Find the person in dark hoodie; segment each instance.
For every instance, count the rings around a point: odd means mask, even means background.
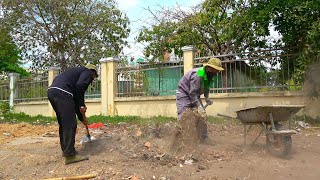
[[[178,120],[181,120],[181,117],[185,110],[189,108],[197,108],[201,114],[205,113],[205,110],[200,103],[200,97],[203,93],[205,98],[206,103],[210,105],[213,103],[209,96],[209,88],[212,87],[213,81],[213,77],[219,73],[219,72],[224,70],[222,67],[221,60],[217,58],[211,58],[208,62],[203,64],[203,67],[193,69],[186,73],[179,81],[177,90],[176,95],[176,101],[178,117]],[[203,143],[208,138],[207,131],[207,126],[200,128],[200,133],[201,135],[200,139]]]
[[[84,160],[88,160],[88,157],[78,155],[74,147],[75,143],[75,139],[77,124],[76,115],[81,122],[85,125],[89,124],[86,118],[85,120],[82,113],[85,113],[87,108],[86,107],[84,99],[84,95],[90,83],[98,76],[97,74],[96,65],[89,64],[84,67],[76,67],[67,69],[67,70],[55,77],[51,85],[48,89],[48,98],[56,114],[59,126],[59,131],[60,143],[61,149],[65,158],[65,164],[76,163]]]

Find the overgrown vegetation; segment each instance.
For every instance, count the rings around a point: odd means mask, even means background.
[[[40,115],[35,116],[31,116],[24,113],[19,113],[7,112],[9,113],[5,113],[1,115],[0,116],[0,123],[6,122],[9,123],[21,123],[23,122],[33,124],[50,124],[56,121],[55,118],[48,117]]]
[[[10,107],[9,103],[5,102],[0,102],[0,114],[5,114],[9,112],[10,111]]]
[[[176,121],[176,118],[172,117],[156,116],[147,118],[143,118],[138,116],[113,116],[115,117],[99,115],[93,115],[95,116],[91,116],[87,119],[89,120],[89,124],[96,123],[112,124],[117,125],[123,123],[131,123],[141,125],[150,125],[163,124]],[[33,124],[49,124],[56,123],[56,118],[52,117],[48,117],[40,115],[35,116],[31,116],[24,113],[14,113],[9,111],[5,111],[7,112],[0,115],[0,123],[19,123],[23,122]],[[224,123],[236,123],[234,124],[240,123],[235,120],[227,120],[222,118],[210,116],[209,115],[208,120],[211,123],[223,124]],[[78,123],[80,123],[79,120]],[[2,113],[2,108],[1,111]]]
[[[142,124],[140,125],[149,124],[161,124],[176,120],[175,118],[169,117],[160,116],[147,118],[143,118],[138,116],[113,116],[115,117],[99,115],[93,115],[95,116],[91,116],[87,119],[89,120],[89,124],[101,122],[105,124],[119,124],[120,122],[129,123]],[[7,112],[1,114],[0,117],[0,123],[19,123],[23,122],[33,124],[49,124],[54,123],[56,122],[56,118],[39,115],[35,116],[31,116],[24,113],[14,113],[9,111],[5,111]],[[79,120],[78,123],[80,123]],[[1,111],[2,113],[2,108]]]
[[[32,68],[35,70],[42,70],[48,66],[60,66],[62,70],[90,62],[96,65],[101,57],[108,57],[121,54],[123,47],[127,45],[126,39],[129,35],[130,30],[128,17],[118,9],[116,0],[100,1],[96,1],[90,0],[86,1],[72,0],[51,0],[49,4],[48,1],[36,0],[4,0],[0,2],[3,22],[4,26],[11,28],[10,34],[15,37],[15,41],[17,45],[21,50],[21,56],[26,60],[32,62]]]

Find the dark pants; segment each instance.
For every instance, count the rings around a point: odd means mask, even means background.
[[[75,136],[76,132],[77,124],[75,113],[75,103],[72,96],[69,94],[64,92],[57,89],[49,89],[48,92],[48,98],[56,114],[59,126],[59,133],[61,150],[63,151],[63,155],[66,156],[72,156],[76,154],[76,151],[74,146],[75,144]]]

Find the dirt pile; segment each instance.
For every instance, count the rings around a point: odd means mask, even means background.
[[[293,136],[293,158],[289,160],[270,156],[265,147],[265,137],[260,137],[254,145],[243,147],[242,125],[226,122],[222,124],[208,124],[209,137],[215,141],[215,145],[199,144],[192,150],[186,153],[178,155],[169,152],[167,148],[178,126],[178,122],[172,122],[156,125],[152,124],[142,125],[137,125],[129,123],[123,123],[116,125],[107,124],[102,128],[89,130],[97,140],[80,145],[80,140],[85,134],[85,129],[79,125],[76,143],[79,154],[88,156],[90,160],[65,166],[59,145],[57,125],[52,129],[39,126],[32,126],[20,124],[1,124],[1,133],[10,132],[15,135],[19,132],[28,132],[12,138],[10,142],[0,144],[0,153],[1,157],[0,164],[0,179],[38,179],[53,178],[91,174],[96,174],[98,179],[131,179],[135,176],[141,179],[165,179],[169,180],[192,179],[215,179],[219,180],[232,179],[258,179],[265,180],[275,177],[279,179],[319,179],[320,174],[313,170],[320,162],[319,152],[320,148],[319,143],[320,129],[305,129]],[[247,135],[248,140],[254,140],[260,131],[252,131]],[[54,134],[50,133],[55,129]]]
[[[32,136],[49,136],[54,133],[58,131],[58,127],[55,125],[38,125],[36,126],[26,123],[12,124],[0,123],[0,144],[3,144],[8,142],[15,138],[19,137]]]
[[[181,153],[190,152],[194,150],[200,142],[200,126],[203,126],[204,124],[200,122],[204,122],[206,120],[195,110],[191,109],[187,109],[182,115],[180,121],[179,121],[177,129],[172,141],[171,151],[175,153]]]

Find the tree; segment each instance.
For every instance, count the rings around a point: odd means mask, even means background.
[[[295,82],[301,83],[303,81],[306,69],[313,63],[319,61],[320,37],[320,0],[284,0],[280,1],[276,0],[257,0],[257,9],[250,9],[255,12],[264,12],[262,17],[269,19],[270,23],[274,25],[276,30],[282,35],[281,46],[288,47],[294,47],[284,51],[285,54],[299,54],[295,61],[291,58],[287,58],[282,65],[289,77],[286,78],[293,78]]]
[[[269,35],[269,21],[268,17],[262,19],[258,22],[252,15],[250,8],[257,5],[253,1],[241,0],[237,1],[231,0],[205,0],[202,4],[192,8],[192,11],[187,11],[180,8],[172,9],[162,9],[161,12],[156,13],[152,12],[157,22],[152,26],[150,31],[146,26],[141,31],[136,41],[144,43],[145,41],[148,45],[145,50],[147,56],[151,53],[157,56],[161,55],[161,51],[174,49],[175,53],[181,55],[181,47],[188,45],[192,45],[198,49],[203,51],[207,49],[216,55],[232,53],[238,50],[249,50],[258,47],[264,47],[266,43],[265,39],[261,38]]]
[[[118,9],[114,0],[107,0],[103,1],[97,0],[9,0],[3,0],[2,7],[7,26],[13,27],[13,34],[18,45],[21,49],[23,58],[32,61],[33,68],[42,68],[46,66],[59,66],[63,69],[88,63],[97,63],[100,58],[118,55],[122,52],[123,47],[127,44],[126,39],[130,31],[128,26],[129,22],[128,18]]]
[[[25,76],[29,75],[29,74],[26,70],[21,67],[22,63],[21,61],[21,57],[19,56],[20,52],[19,50],[12,40],[12,37],[9,35],[8,30],[1,26],[0,31],[0,72],[7,72],[5,73],[11,72],[15,72]]]

